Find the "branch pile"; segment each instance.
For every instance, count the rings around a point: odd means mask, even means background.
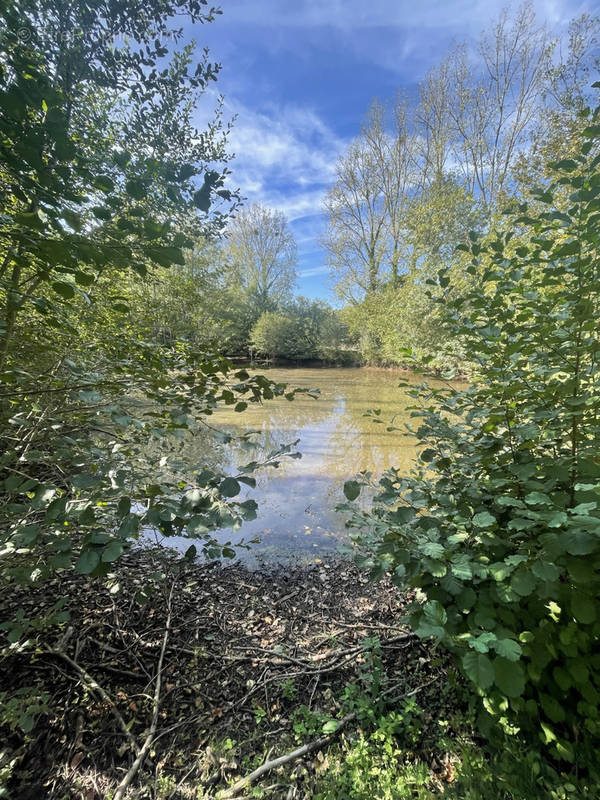
[[[16,726],[0,730],[6,744],[0,755],[0,771],[13,794],[23,800],[39,797],[93,800],[112,792],[115,800],[131,797],[232,797],[257,780],[311,754],[359,724],[355,711],[348,714],[339,699],[348,684],[366,685],[374,646],[383,672],[376,692],[392,701],[418,692],[425,707],[436,707],[445,665],[398,623],[404,601],[395,588],[385,583],[371,585],[351,563],[340,562],[253,572],[241,566],[177,564],[156,553],[131,553],[121,561],[116,577],[119,592],[104,584],[92,583],[70,573],[40,588],[11,598],[0,614],[5,618],[18,602],[30,617],[40,613],[60,595],[68,595],[69,623],[33,634],[31,646],[22,650],[5,648],[0,664],[0,683],[8,695],[27,685],[48,696],[48,713],[37,716],[33,730],[25,736]],[[296,721],[299,708],[332,721],[331,729],[299,741]],[[275,785],[269,797],[298,797],[289,782]],[[162,574],[145,605],[139,602],[153,572]],[[227,756],[227,742],[239,742],[237,758]]]

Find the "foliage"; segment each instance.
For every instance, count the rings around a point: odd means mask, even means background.
[[[378,574],[390,569],[397,584],[417,589],[410,620],[419,636],[437,638],[451,650],[483,699],[482,722],[495,720],[511,734],[520,731],[553,761],[558,771],[575,769],[596,787],[600,782],[595,754],[600,737],[599,698],[600,579],[598,425],[600,405],[599,335],[596,322],[600,304],[598,227],[600,108],[584,124],[577,156],[553,164],[554,182],[533,194],[542,211],[530,212],[525,204],[507,213],[506,229],[482,243],[475,234],[466,248],[474,258],[470,270],[478,282],[461,298],[452,298],[447,273],[441,270],[437,287],[445,292],[440,302],[451,330],[464,341],[467,357],[478,365],[473,385],[465,391],[420,388],[413,415],[420,423],[415,435],[421,448],[419,468],[407,478],[392,469],[381,478],[371,513],[357,512],[351,523],[367,564]],[[358,495],[357,481],[345,487],[350,501]],[[570,196],[568,208],[562,207],[563,194]],[[561,207],[555,207],[554,195],[561,197]]]
[[[296,279],[297,247],[284,215],[255,203],[239,212],[229,225],[227,231],[228,241],[225,253],[230,282],[236,290],[250,299],[256,310],[256,319],[265,311],[273,310],[277,305],[291,298],[291,291]]]
[[[348,363],[352,356],[346,327],[338,315],[324,303],[316,301],[310,301],[300,297],[292,303],[287,303],[278,311],[264,312],[253,327],[250,335],[252,347],[259,353],[271,357],[302,361],[319,359],[331,363]]]
[[[169,343],[179,339],[212,344],[222,353],[232,332],[229,317],[231,310],[229,299],[226,295],[226,277],[218,243],[204,238],[197,238],[192,248],[183,251],[184,263],[167,267],[157,266],[150,271],[145,281],[132,280],[130,273],[124,275],[122,291],[130,311],[132,324],[153,340]]]
[[[406,752],[395,735],[395,721],[388,717],[383,717],[378,727],[371,734],[361,733],[338,752],[334,751],[328,757],[334,762],[322,777],[316,796],[317,800],[366,800],[370,798],[377,800],[411,800],[416,797],[424,800],[433,796],[427,789],[430,779],[429,769],[424,762],[405,762]]]
[[[257,461],[242,465],[234,477],[209,464],[181,464],[164,442],[200,434],[206,418],[220,405],[233,405],[240,413],[250,403],[284,394],[284,386],[240,370],[211,350],[201,320],[193,320],[190,304],[176,321],[166,305],[193,291],[198,315],[212,280],[206,238],[221,228],[236,199],[223,185],[227,175],[223,130],[218,115],[205,133],[191,124],[196,100],[217,73],[205,56],[194,64],[192,45],[166,59],[169,43],[178,43],[181,33],[171,27],[173,15],[184,14],[193,22],[211,21],[214,15],[203,0],[151,0],[141,16],[135,3],[77,3],[36,0],[0,7],[0,145],[2,184],[0,191],[0,484],[0,545],[2,582],[32,583],[71,566],[85,575],[102,576],[144,530],[157,529],[164,535],[181,534],[198,540],[209,555],[234,555],[231,547],[216,549],[209,531],[256,517],[256,502],[243,496],[242,487],[253,487]],[[12,644],[31,630],[32,621],[17,617],[5,625]],[[264,463],[276,465],[280,456],[297,456],[286,446],[267,454]],[[170,296],[148,300],[160,284],[168,283]]]
[[[471,229],[493,230],[499,210],[509,197],[519,196],[545,177],[543,164],[550,159],[564,158],[574,145],[578,111],[586,107],[588,98],[587,77],[598,65],[597,40],[600,19],[587,14],[571,21],[568,37],[552,39],[546,26],[537,23],[532,5],[526,2],[512,11],[504,9],[490,28],[478,41],[476,59],[466,44],[455,44],[419,85],[419,102],[413,105],[401,96],[388,115],[384,106],[375,102],[360,133],[338,160],[335,182],[323,203],[328,222],[323,242],[336,292],[347,303],[344,314],[365,363],[387,365],[406,364],[405,350],[410,348],[418,364],[430,363],[442,370],[460,363],[464,372],[471,370],[459,339],[443,331],[435,305],[427,295],[426,281],[439,271],[453,265],[449,276],[456,292],[462,292],[469,281],[466,261],[453,247]]]
[[[64,326],[62,303],[76,296],[86,298],[100,275],[108,270],[131,269],[143,277],[149,264],[182,263],[181,246],[189,242],[184,230],[221,225],[221,213],[206,217],[213,199],[231,201],[231,193],[222,188],[226,172],[208,168],[214,161],[223,161],[223,143],[217,118],[209,134],[203,134],[191,124],[192,103],[216,75],[216,68],[205,60],[193,65],[192,46],[175,53],[168,68],[158,72],[157,65],[167,55],[166,41],[178,39],[177,31],[170,30],[166,18],[177,11],[188,14],[193,21],[209,21],[213,14],[195,0],[155,1],[143,17],[135,12],[135,3],[120,3],[106,18],[103,4],[51,3],[41,0],[2,7],[0,126],[3,185],[0,197],[2,257],[0,272],[3,282],[3,326],[0,336],[0,354],[4,360],[14,338],[18,315],[29,309],[56,329]],[[196,176],[204,176],[200,188]],[[132,44],[119,44],[124,37]]]
[[[5,692],[0,692],[0,714],[4,723],[14,730],[18,728],[27,734],[32,730],[38,716],[48,711],[47,703],[50,696],[45,692],[37,692],[31,687],[25,687],[9,695]]]

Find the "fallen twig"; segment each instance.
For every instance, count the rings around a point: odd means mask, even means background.
[[[267,760],[252,772],[237,781],[231,787],[218,794],[218,800],[229,800],[234,797],[242,790],[268,772],[318,749],[327,744],[335,737],[352,721],[357,717],[356,711],[347,715],[338,722],[337,728],[333,731],[288,753],[271,760]],[[440,678],[437,677],[395,698],[395,701],[413,696]],[[391,694],[398,689],[399,683],[381,693],[381,697]]]
[[[175,585],[175,579],[171,586],[168,601],[168,611],[164,635],[160,654],[157,667],[152,719],[149,731],[143,744],[139,751],[135,760],[127,773],[119,785],[114,796],[114,800],[122,800],[123,796],[139,770],[145,759],[155,738],[158,721],[162,678],[163,664],[171,625],[172,611],[172,598]]]
[[[48,648],[44,651],[50,655],[57,656],[61,658],[77,671],[87,689],[100,697],[109,707],[119,726],[133,748],[137,748],[137,741],[128,728],[114,701],[97,681],[82,667],[73,659],[61,650]]]

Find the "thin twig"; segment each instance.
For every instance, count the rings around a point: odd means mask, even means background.
[[[114,796],[114,800],[121,800],[143,763],[153,743],[156,734],[159,712],[163,665],[171,625],[172,611],[172,599],[175,585],[175,581],[173,581],[169,595],[168,602],[168,611],[164,635],[157,668],[152,720],[148,734],[135,760],[127,773],[119,785]]]
[[[100,697],[104,702],[108,704],[119,726],[133,748],[137,749],[138,745],[137,741],[128,728],[122,716],[118,710],[115,703],[99,683],[82,667],[73,659],[61,650],[48,648],[45,652],[50,655],[57,656],[61,658],[77,671],[87,689]]]
[[[337,728],[333,731],[288,753],[271,760],[267,760],[255,770],[239,780],[218,795],[218,800],[229,800],[237,795],[242,790],[268,772],[318,749],[327,744],[335,737],[352,721],[357,717],[356,711],[347,715],[338,722]],[[395,698],[395,701],[413,696],[440,678],[437,677]],[[387,696],[397,690],[400,684],[396,684],[380,694],[380,697]]]

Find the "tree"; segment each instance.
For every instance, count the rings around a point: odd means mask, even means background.
[[[600,17],[584,14],[570,21],[567,42],[557,42],[555,46],[556,56],[548,67],[544,85],[544,111],[529,134],[530,146],[517,157],[513,170],[513,180],[524,193],[528,187],[539,184],[548,179],[545,169],[548,162],[569,156],[578,146],[579,114],[594,102],[589,90],[593,77],[600,68],[600,52],[598,47],[600,32]]]
[[[284,313],[267,311],[263,313],[252,328],[250,339],[252,347],[259,353],[271,358],[278,357],[290,357],[295,350],[295,323],[292,317]]]
[[[352,361],[351,354],[348,349],[348,333],[347,328],[332,309],[324,303],[300,297],[293,302],[285,304],[279,312],[264,312],[252,328],[251,335],[252,346],[257,352],[268,356],[299,361],[314,360],[323,360],[332,363]]]
[[[408,350],[421,361],[428,360],[434,365],[441,368],[456,365],[462,354],[459,342],[449,340],[440,326],[437,306],[428,295],[431,291],[426,282],[444,268],[450,268],[453,286],[458,289],[466,284],[465,259],[455,248],[454,242],[465,238],[469,229],[483,222],[481,211],[468,191],[453,176],[447,175],[438,178],[423,187],[419,193],[404,201],[402,246],[404,257],[404,271],[400,280],[390,281],[365,297],[361,303],[348,308],[345,313],[350,330],[358,338],[362,359],[368,363],[393,364],[406,364]]]
[[[232,194],[223,188],[225,153],[218,115],[208,134],[196,130],[191,121],[194,103],[218,71],[206,58],[193,65],[193,46],[174,54],[167,69],[157,69],[167,53],[166,42],[176,42],[180,34],[170,26],[169,18],[180,11],[196,23],[213,20],[213,13],[195,0],[155,0],[141,16],[134,0],[106,9],[101,0],[84,5],[63,0],[53,4],[39,0],[2,6],[2,58],[0,124],[3,179],[0,198],[3,214],[0,230],[0,276],[3,280],[0,343],[0,360],[7,359],[19,316],[27,307],[59,320],[62,301],[88,293],[100,274],[112,269],[132,269],[143,276],[151,264],[182,263],[181,246],[187,243],[186,233],[221,225],[221,213],[207,215],[212,201],[231,202]]]
[[[533,194],[537,204],[515,206],[507,215],[505,227],[483,241],[475,235],[461,248],[472,256],[471,273],[476,282],[461,296],[452,296],[447,270],[441,272],[437,283],[445,326],[463,341],[467,357],[476,367],[467,390],[444,390],[423,386],[414,393],[419,402],[412,415],[420,422],[414,434],[420,449],[420,464],[409,477],[392,470],[382,476],[371,512],[354,511],[355,537],[375,575],[391,570],[396,584],[418,589],[410,614],[417,635],[442,641],[483,699],[482,718],[526,739],[526,747],[541,748],[547,759],[546,774],[539,779],[545,788],[557,787],[557,770],[567,771],[580,796],[598,794],[597,751],[600,735],[597,706],[600,695],[598,644],[600,640],[599,437],[600,385],[598,316],[600,309],[598,198],[600,191],[600,106],[581,125],[577,153],[547,166],[554,180]],[[360,486],[350,481],[345,492],[351,501],[358,496]],[[566,210],[561,201],[566,190],[570,201]]]
[[[227,158],[219,116],[206,132],[192,126],[195,102],[217,72],[205,56],[195,63],[190,45],[168,59],[167,43],[177,43],[181,34],[172,24],[180,13],[195,23],[213,20],[204,0],[149,0],[141,13],[138,0],[123,0],[119,3],[27,0],[0,6],[0,298],[2,324],[0,330],[0,481],[4,492],[0,506],[0,548],[3,554],[1,581],[30,583],[72,565],[81,573],[102,577],[144,526],[198,538],[215,554],[210,531],[221,525],[236,525],[255,514],[254,500],[239,501],[242,483],[253,484],[251,464],[233,478],[216,469],[177,465],[164,470],[148,459],[148,442],[202,431],[203,420],[220,404],[234,405],[240,412],[251,402],[283,393],[285,387],[237,369],[185,330],[191,319],[175,322],[157,302],[168,336],[153,327],[140,303],[141,285],[161,278],[162,270],[177,265],[197,280],[199,265],[185,260],[184,249],[193,249],[195,236],[219,231],[236,198],[224,186]],[[12,641],[28,632],[26,621],[14,627]]]
[[[380,104],[373,104],[362,132],[338,161],[336,168],[336,182],[325,198],[324,209],[329,221],[323,241],[339,297],[354,303],[360,302],[369,292],[375,291],[387,281],[397,282],[404,263],[403,236],[403,213],[413,187],[416,173],[414,161],[414,142],[407,129],[406,106],[400,101],[394,110],[394,130],[392,135],[385,130],[385,110]]]
[[[256,309],[256,318],[263,312],[271,310],[284,301],[289,299],[296,279],[297,247],[284,215],[255,203],[247,208],[243,208],[232,221],[227,230],[228,241],[225,250],[225,256],[228,266],[230,283],[250,300]]]
[[[226,272],[221,253],[220,243],[199,237],[191,249],[184,250],[184,263],[167,267],[153,268],[144,283],[129,279],[123,289],[128,295],[128,303],[136,326],[141,330],[147,330],[149,337],[159,341],[174,341],[182,339],[217,347],[219,352],[223,352],[231,332],[229,317],[232,312],[236,313],[238,309],[231,307],[232,300],[226,293]]]
[[[536,125],[541,117],[543,94],[549,67],[550,41],[546,28],[537,25],[532,5],[528,2],[523,4],[512,18],[507,9],[503,10],[491,30],[480,37],[475,59],[471,58],[466,44],[455,47],[428,76],[420,91],[421,105],[417,115],[423,138],[428,165],[437,173],[451,160],[455,162],[469,190],[490,210],[494,209],[497,201],[507,190],[514,160],[525,145],[531,128]]]

